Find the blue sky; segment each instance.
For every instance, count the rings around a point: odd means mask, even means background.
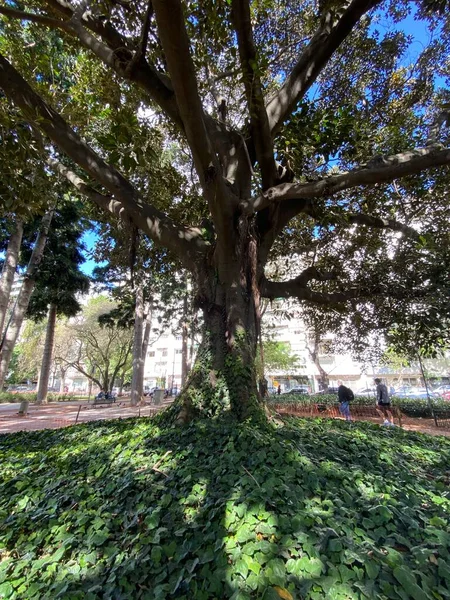
[[[84,253],[86,260],[80,268],[86,275],[91,275],[93,270],[97,266],[101,266],[105,264],[105,262],[101,263],[96,262],[90,256],[98,239],[98,234],[94,229],[85,233],[82,238],[82,243],[86,246],[86,250]]]

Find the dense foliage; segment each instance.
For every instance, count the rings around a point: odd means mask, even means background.
[[[130,419],[112,423],[94,423],[61,430],[7,435],[0,438],[2,489],[0,509],[0,594],[6,599],[94,600],[98,598],[193,599],[337,599],[418,600],[447,598],[450,585],[448,472],[450,467],[450,440],[395,430],[381,430],[369,424],[290,419],[278,428],[199,421],[180,431],[160,430],[154,421]]]

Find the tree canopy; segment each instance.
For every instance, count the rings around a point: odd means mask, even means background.
[[[433,306],[436,324],[448,311],[448,235],[449,93],[448,48],[450,40],[449,13],[446,2],[375,0],[286,1],[282,0],[233,0],[76,3],[59,0],[33,0],[25,11],[15,2],[0,6],[1,22],[0,56],[0,88],[44,138],[40,148],[48,166],[101,208],[143,232],[193,274],[207,330],[215,335],[209,341],[209,368],[221,373],[224,386],[213,384],[214,394],[224,394],[234,407],[249,406],[256,393],[254,374],[237,368],[232,376],[225,356],[248,365],[254,362],[260,319],[260,298],[295,298],[336,314],[350,315],[354,323],[389,330],[408,316],[414,325]],[[419,48],[411,29],[412,18],[424,32]]]

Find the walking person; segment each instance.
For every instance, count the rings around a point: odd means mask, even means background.
[[[391,405],[390,398],[388,392],[387,387],[379,378],[375,378],[374,381],[376,385],[376,391],[377,411],[380,416],[383,420],[383,425],[390,426],[394,426],[394,422],[393,415],[391,409]]]
[[[338,393],[339,409],[340,413],[344,416],[346,421],[352,421],[349,403],[354,399],[354,395],[352,390],[344,385],[340,379],[338,382]]]

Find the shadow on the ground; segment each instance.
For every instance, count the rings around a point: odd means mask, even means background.
[[[450,466],[450,442],[437,438],[333,421],[289,420],[279,429],[223,422],[199,422],[181,430],[161,430],[143,418],[114,422],[95,423],[51,432],[21,433],[0,438],[0,451],[4,453],[0,537],[4,547],[0,572],[0,597],[32,599],[132,599],[311,598],[411,598],[448,597],[450,538],[446,532],[449,502],[445,494]]]

